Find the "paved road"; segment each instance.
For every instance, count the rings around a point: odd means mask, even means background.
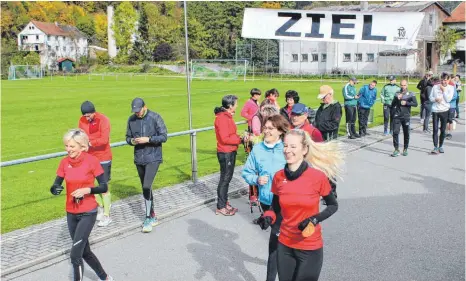
[[[465,136],[464,119],[460,124],[452,139],[445,144],[445,154],[431,156],[432,138],[418,130],[413,130],[409,157],[391,158],[392,146],[390,140],[383,141],[348,155],[344,181],[339,184],[339,211],[323,224],[324,238],[324,263],[320,280],[371,281],[465,280]],[[201,207],[183,215],[165,221],[150,234],[135,232],[95,245],[94,250],[104,266],[117,280],[162,280],[214,280],[245,281],[264,280],[266,267],[268,231],[263,231],[250,222],[258,213],[250,214],[244,197],[231,200],[241,210],[235,217],[214,216],[214,206]],[[54,264],[9,280],[71,280],[71,268],[68,260],[55,260]],[[97,280],[93,272],[86,271],[87,280]]]

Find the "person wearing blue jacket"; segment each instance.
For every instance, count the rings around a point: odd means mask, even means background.
[[[367,128],[369,113],[377,98],[377,90],[376,86],[378,81],[374,80],[369,84],[364,86],[359,90],[358,109],[359,128],[359,132],[360,136],[365,136],[370,134],[367,132]]]
[[[457,122],[454,120],[455,118],[456,113],[455,115],[457,108],[456,109],[457,101],[459,98],[458,92],[456,88],[456,85],[453,80],[450,83],[451,86],[453,83],[454,93],[452,99],[450,102],[450,106],[449,113],[447,121],[448,125],[447,126],[447,130],[446,139],[449,140],[452,138],[452,134],[451,133],[454,129],[454,127],[453,122]]]
[[[269,210],[272,204],[273,194],[271,191],[272,181],[276,172],[283,169],[286,165],[286,161],[284,155],[284,146],[282,140],[284,136],[289,129],[289,122],[283,115],[274,115],[266,118],[263,129],[264,140],[254,146],[246,161],[242,172],[242,176],[249,185],[258,185],[259,200],[263,211]],[[275,280],[277,275],[277,254],[278,240],[281,218],[273,226],[271,232],[269,242],[269,254],[267,266],[267,281]],[[257,225],[257,218],[253,222]]]

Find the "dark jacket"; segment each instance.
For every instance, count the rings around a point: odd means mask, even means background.
[[[288,105],[286,105],[280,109],[279,113],[288,120],[288,121],[291,125],[291,117],[288,113]]]
[[[163,120],[159,114],[149,110],[147,112],[143,118],[139,118],[134,114],[129,117],[127,125],[126,142],[130,145],[134,146],[134,163],[138,165],[145,165],[154,162],[162,162],[162,143],[167,142],[167,129]],[[139,137],[149,137],[150,139],[149,143],[134,145],[131,140]]]
[[[427,92],[429,85],[430,87],[434,85],[432,85],[432,81],[425,78],[424,78],[418,83],[417,87],[420,91],[420,97],[421,103],[425,103],[424,102],[429,100],[429,96]]]
[[[321,132],[324,139],[325,140],[335,139],[338,135],[338,129],[340,124],[341,116],[342,111],[340,103],[338,101],[334,101],[333,103],[328,105],[324,104],[321,104],[316,113],[315,120],[315,124],[317,129]]]
[[[393,117],[396,118],[410,118],[411,116],[411,107],[417,107],[418,105],[417,100],[415,94],[411,92],[406,92],[408,93],[404,94],[400,101],[398,98],[398,93],[396,94],[392,102],[392,109]],[[406,101],[406,104],[404,105],[401,104],[402,101]]]

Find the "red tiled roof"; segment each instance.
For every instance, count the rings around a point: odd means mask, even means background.
[[[62,62],[66,60],[71,60],[69,61],[75,62],[75,60],[71,58],[65,57],[63,58],[61,58],[57,60],[58,63]]]
[[[61,28],[53,23],[48,23],[36,21],[32,20],[34,21],[31,21],[36,27],[48,35],[52,35],[67,36],[71,34],[67,32],[66,32]]]
[[[442,22],[447,23],[462,23],[466,22],[465,17],[465,10],[466,6],[465,4],[466,2],[461,2],[452,12],[450,17],[447,18]]]

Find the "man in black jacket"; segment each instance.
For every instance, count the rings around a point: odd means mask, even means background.
[[[420,92],[421,112],[420,111],[421,123],[427,116],[428,112],[427,108],[431,105],[428,104],[430,103],[429,98],[427,91],[429,86],[432,86],[432,79],[433,73],[434,72],[431,71],[427,72],[423,79],[418,83],[417,88]]]
[[[155,213],[153,200],[152,185],[162,159],[162,143],[167,142],[167,129],[163,120],[160,115],[148,109],[141,98],[135,98],[132,102],[132,110],[133,114],[129,117],[127,126],[126,141],[129,145],[134,146],[134,160],[142,186],[145,203],[145,220],[143,224],[143,232],[151,232],[153,227],[158,223]]]
[[[402,80],[400,84],[401,88],[401,92],[396,93],[395,97],[392,102],[392,108],[394,121],[393,138],[393,144],[395,149],[391,156],[396,157],[400,155],[399,148],[399,139],[400,127],[404,128],[403,129],[404,139],[404,145],[403,156],[407,156],[410,137],[410,129],[411,107],[417,107],[418,105],[416,97],[414,93],[408,91],[407,86],[407,80]]]
[[[315,125],[317,129],[321,132],[323,137],[325,141],[329,141],[338,137],[338,131],[340,123],[342,111],[340,103],[334,99],[334,92],[332,88],[328,85],[324,85],[320,87],[320,91],[318,97],[322,102],[316,113],[315,120]]]

